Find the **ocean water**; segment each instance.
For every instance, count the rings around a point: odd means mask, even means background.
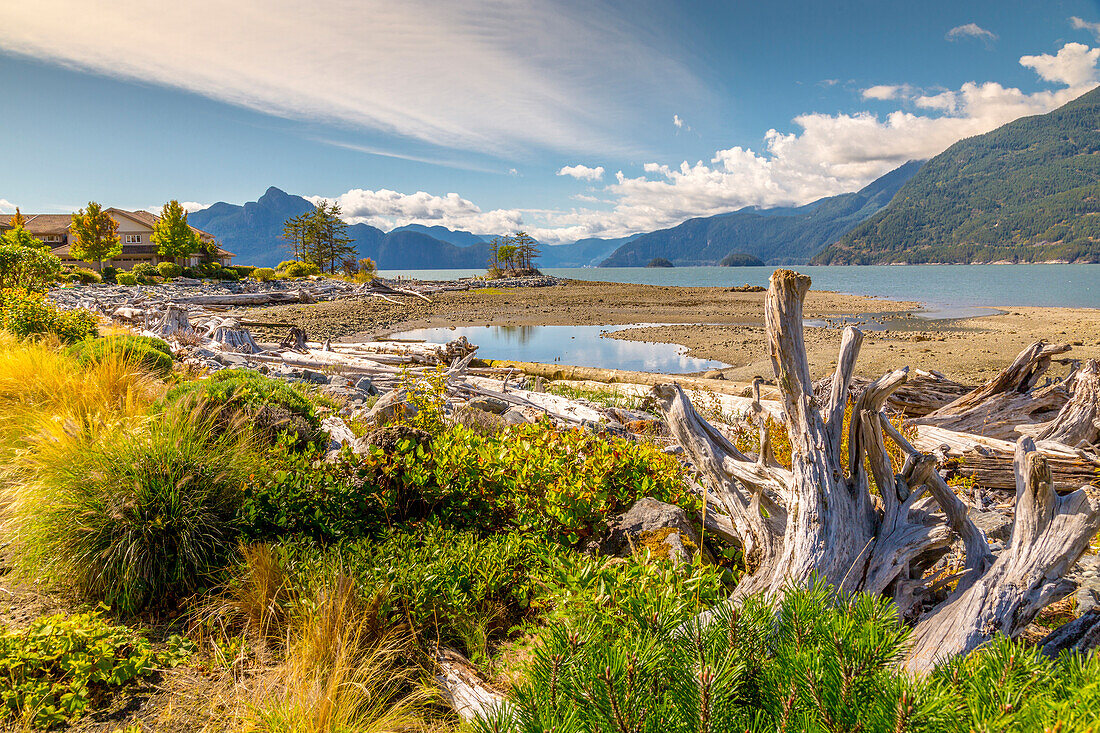
[[[1100,308],[1100,265],[1035,264],[1031,265],[918,265],[896,266],[788,266],[796,271],[810,275],[813,289],[920,302],[932,316],[957,317],[981,314],[991,307],[1044,306]],[[544,272],[557,276],[584,280],[676,286],[727,286],[749,284],[766,286],[775,266],[760,267],[606,268],[545,268]],[[484,270],[392,270],[381,272],[386,277],[401,275],[423,279],[451,279],[484,274]]]

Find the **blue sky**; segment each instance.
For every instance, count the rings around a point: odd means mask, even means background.
[[[656,0],[535,2],[292,0],[125,0],[96,4],[73,0],[0,4],[0,210],[65,211],[90,201],[141,209],[174,197],[198,205],[253,200],[271,184],[300,195],[339,199],[348,218],[386,228],[415,221],[494,234],[523,226],[550,242],[645,231],[748,205],[798,204],[860,187],[907,159],[934,156],[960,137],[984,132],[1019,116],[1047,111],[1095,86],[1100,78],[1100,8],[1091,0],[968,2],[660,2]]]

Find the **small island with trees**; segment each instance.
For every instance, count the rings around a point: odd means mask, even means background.
[[[762,260],[755,256],[747,253],[732,251],[719,262],[720,266],[727,267],[755,267],[764,266],[765,264]]]
[[[674,267],[673,263],[665,257],[657,257],[650,260],[646,265],[647,268],[670,268]]]

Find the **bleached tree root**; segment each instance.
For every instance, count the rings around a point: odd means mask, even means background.
[[[1100,526],[1100,511],[1088,488],[1059,499],[1053,492],[1046,463],[1027,438],[1016,451],[1020,474],[1016,522],[1011,545],[995,560],[985,536],[969,517],[967,508],[935,470],[936,459],[917,450],[889,421],[882,409],[891,393],[907,380],[907,368],[891,372],[865,387],[851,406],[846,462],[842,460],[842,433],[849,388],[863,334],[853,328],[846,329],[828,395],[815,399],[802,334],[802,304],[810,278],[781,269],[773,274],[765,304],[766,336],[792,449],[791,470],[771,464],[763,432],[758,460],[750,460],[698,414],[680,386],[662,384],[653,389],[674,437],[707,480],[744,548],[747,570],[734,592],[735,599],[749,593],[779,594],[817,578],[832,584],[840,593],[867,592],[894,596],[909,618],[917,617],[910,669],[925,672],[939,657],[969,651],[996,632],[1017,633],[1046,604],[1066,591],[1062,578]],[[926,558],[959,537],[966,555],[958,574],[949,579],[924,579]],[[932,605],[947,582],[957,583],[952,593],[923,620],[921,612]],[[885,440],[893,440],[906,458],[896,473]],[[1032,384],[1038,366],[1033,358],[1017,385]],[[964,621],[963,617],[984,619],[980,624]]]

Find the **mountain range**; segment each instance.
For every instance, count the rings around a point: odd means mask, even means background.
[[[887,205],[899,189],[920,167],[922,161],[910,161],[874,181],[859,191],[825,198],[799,207],[778,207],[766,209],[750,207],[729,213],[687,220],[678,226],[645,234],[620,247],[603,262],[602,266],[643,266],[655,258],[668,258],[675,266],[716,265],[732,252],[750,254],[769,264],[806,262],[828,244]]]
[[[225,248],[235,253],[237,263],[271,267],[290,257],[285,241],[281,237],[285,220],[313,208],[313,204],[305,198],[287,193],[271,186],[258,200],[239,205],[220,202],[189,215],[190,224],[214,235]],[[489,257],[489,236],[451,230],[441,226],[406,225],[387,232],[363,223],[348,226],[348,232],[360,258],[371,257],[381,269],[420,269],[485,268]],[[543,245],[538,264],[545,267],[578,267],[596,265],[631,237],[614,239],[587,239],[564,245]]]
[[[1018,119],[991,132],[960,141],[926,163],[900,190],[888,206],[833,243],[813,260],[820,264],[1035,262],[1045,261],[1100,262],[1100,87],[1047,114]]]

